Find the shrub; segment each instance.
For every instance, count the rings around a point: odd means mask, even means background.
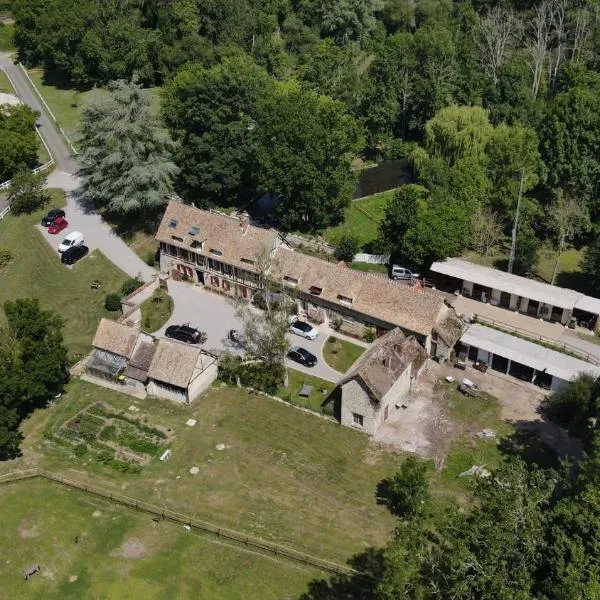
[[[414,516],[422,512],[425,502],[428,498],[428,463],[411,456],[402,464],[399,470],[389,482],[389,487],[387,493],[389,506],[392,512],[397,516],[406,518]]]
[[[337,240],[335,255],[339,260],[347,261],[351,261],[360,248],[358,237],[352,232],[344,229]]]
[[[1,268],[7,265],[12,259],[12,254],[10,250],[6,248],[0,248],[0,268]]]
[[[143,283],[143,281],[137,277],[130,277],[122,284],[120,292],[122,297],[128,296],[140,287]]]
[[[108,293],[105,298],[105,307],[108,311],[112,312],[116,312],[121,310],[121,296],[116,293]]]
[[[374,342],[376,339],[376,333],[374,329],[370,328],[364,332],[363,338],[365,342],[370,343]]]
[[[152,267],[154,267],[155,266],[157,262],[156,257],[157,259],[157,253],[152,250],[147,252],[144,258],[145,263]]]
[[[331,325],[331,327],[336,331],[340,331],[340,330],[342,326],[343,322],[341,317],[336,317],[332,320]]]

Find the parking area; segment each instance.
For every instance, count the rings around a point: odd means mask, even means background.
[[[202,346],[208,350],[219,352],[226,350],[234,352],[240,349],[228,339],[228,332],[232,329],[242,329],[242,324],[236,315],[235,305],[228,298],[189,283],[169,280],[168,284],[169,292],[174,302],[174,310],[170,320],[155,334],[160,337],[164,336],[167,327],[171,325],[179,325],[187,323],[207,333],[207,342]],[[314,367],[305,367],[295,362],[286,361],[287,366],[336,383],[343,375],[328,366],[325,362],[322,355],[322,348],[330,332],[322,330],[316,340],[308,340],[293,334],[289,334],[288,338],[291,345],[301,346],[317,356],[318,362]]]

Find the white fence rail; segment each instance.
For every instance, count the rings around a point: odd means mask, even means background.
[[[55,162],[51,152],[42,135],[41,135],[36,126],[36,132],[45,148],[48,155],[49,159],[46,163],[32,170],[33,175],[49,170],[53,166]],[[18,97],[18,93],[14,84],[8,72],[4,68],[0,67],[0,70],[4,72],[16,96]],[[0,183],[0,190],[8,189],[13,181],[9,180],[4,182]],[[0,220],[6,216],[10,210],[10,206],[7,206],[0,211]]]
[[[388,264],[390,259],[390,255],[375,255],[362,253],[358,253],[353,258],[353,262],[373,264]]]

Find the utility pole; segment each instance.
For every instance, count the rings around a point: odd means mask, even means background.
[[[523,187],[524,183],[524,178],[525,170],[526,169],[522,168],[521,173],[520,185],[519,190],[518,199],[514,223],[512,231],[512,241],[510,254],[508,266],[508,273],[512,273],[515,255],[518,230],[518,224]]]

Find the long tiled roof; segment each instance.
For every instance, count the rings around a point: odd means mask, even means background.
[[[157,240],[174,245],[249,271],[257,272],[257,265],[247,261],[257,262],[272,250],[278,235],[277,231],[248,224],[236,217],[199,209],[176,201],[170,201],[156,235]]]
[[[416,286],[410,286],[375,275],[359,271],[296,252],[281,246],[276,249],[270,273],[271,277],[291,289],[297,289],[308,294],[318,291],[318,297],[329,302],[415,333],[429,335],[437,321],[444,302],[443,297],[433,290]]]
[[[186,389],[192,378],[195,369],[201,355],[201,351],[199,348],[188,346],[178,342],[160,339],[148,370],[148,377],[169,384]]]

